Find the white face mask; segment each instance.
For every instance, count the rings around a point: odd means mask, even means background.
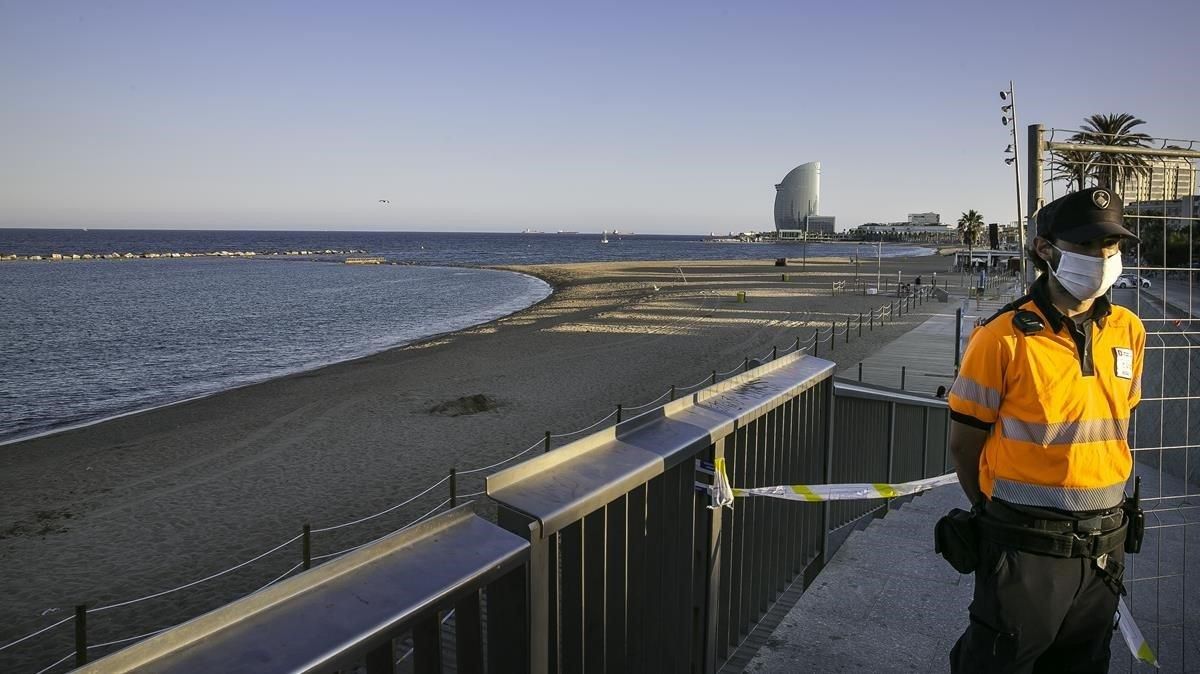
[[[1061,254],[1057,269],[1052,268],[1052,273],[1067,292],[1078,300],[1083,301],[1097,298],[1107,292],[1121,274],[1123,269],[1119,252],[1105,258],[1101,258],[1064,251],[1054,246]]]

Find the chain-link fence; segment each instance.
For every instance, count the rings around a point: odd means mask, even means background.
[[[1134,477],[1141,477],[1141,494],[1147,515],[1147,530],[1141,554],[1129,556],[1126,574],[1128,605],[1165,671],[1200,672],[1200,554],[1200,458],[1200,336],[1197,264],[1200,253],[1200,200],[1196,188],[1200,141],[1153,138],[1125,130],[1115,134],[1054,129],[1029,126],[1029,201],[1031,214],[1041,205],[1075,190],[1099,186],[1123,197],[1126,226],[1141,239],[1123,250],[1124,273],[1111,292],[1112,301],[1136,312],[1147,329],[1142,401],[1131,420],[1130,438],[1135,454]],[[1113,671],[1139,670],[1127,655],[1114,657]],[[1027,239],[1032,242],[1035,233],[1031,217]]]

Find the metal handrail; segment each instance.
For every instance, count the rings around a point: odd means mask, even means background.
[[[454,608],[459,600],[485,587],[514,573],[523,581],[529,543],[477,517],[466,504],[220,608],[85,666],[80,672],[143,671],[195,672],[236,671],[252,661],[260,671],[305,671],[336,668],[347,663],[392,661],[392,639],[410,630],[429,629],[423,623],[438,624],[438,611]]]

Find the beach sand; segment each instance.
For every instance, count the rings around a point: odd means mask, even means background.
[[[491,464],[530,447],[538,453],[545,430],[560,434],[586,427],[622,404],[628,409],[659,397],[670,385],[689,386],[779,348],[810,340],[815,329],[885,304],[895,298],[831,293],[832,282],[854,278],[854,265],[845,259],[819,259],[775,268],[772,261],[598,263],[505,268],[544,277],[557,291],[535,307],[490,323],[376,355],[0,448],[0,645],[69,615],[77,603],[97,607],[167,590],[241,563],[299,534],[305,522],[320,528],[362,518],[404,501],[456,468],[462,471]],[[299,541],[239,570],[174,594],[89,615],[89,644],[126,638],[178,623],[256,589],[301,561]],[[313,555],[326,555],[370,540],[415,520],[448,498],[447,484],[403,507],[363,523],[313,535]],[[948,305],[928,302],[909,315],[837,345],[832,358],[845,368]],[[72,651],[71,623],[0,654],[0,670],[39,668]],[[946,256],[883,260],[883,277],[940,276],[957,282]],[[459,478],[459,495],[482,491],[483,471]],[[863,259],[859,274],[874,279],[875,261]],[[749,302],[736,303],[736,292],[747,291]]]

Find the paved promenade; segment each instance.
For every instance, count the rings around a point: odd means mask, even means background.
[[[958,574],[933,551],[933,525],[951,507],[966,507],[966,499],[956,485],[926,492],[851,535],[808,590],[800,597],[744,670],[748,672],[948,672],[948,652],[966,625],[974,578]],[[1127,571],[1128,601],[1140,628],[1160,658],[1163,672],[1200,672],[1200,597],[1200,536],[1197,489],[1157,468],[1139,462],[1135,472],[1143,478],[1143,496],[1160,497],[1146,502],[1149,529],[1142,553],[1131,558]],[[944,314],[936,315],[865,362],[898,364],[917,352],[953,371],[953,328],[955,299]],[[1112,672],[1150,672],[1154,668],[1132,661],[1118,633],[1114,638]],[[964,321],[964,334],[977,316],[988,317],[1004,302],[970,302]],[[929,388],[918,379],[906,388],[925,391]],[[839,376],[856,377],[852,368],[846,368]]]

